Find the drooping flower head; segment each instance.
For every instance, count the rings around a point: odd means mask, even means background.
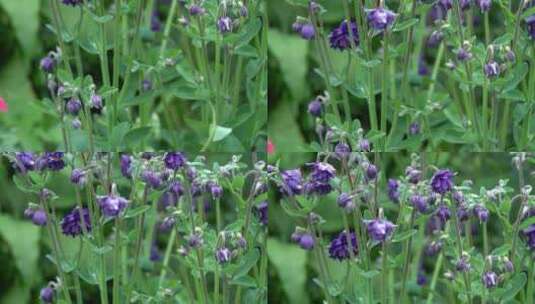
[[[154,171],[148,169],[144,171],[143,170],[142,177],[143,181],[149,185],[154,189],[159,189],[162,184],[162,179],[160,175]]]
[[[399,182],[395,179],[389,179],[387,184],[388,192],[388,196],[392,202],[397,203],[399,203],[399,198],[400,194],[399,189]]]
[[[268,201],[263,201],[256,206],[255,207],[256,214],[259,219],[260,223],[264,226],[267,226],[268,224]]]
[[[224,34],[232,31],[233,26],[231,18],[230,18],[226,16],[223,16],[219,18],[217,22],[217,27],[220,33]]]
[[[351,152],[351,148],[347,143],[343,142],[339,142],[335,147],[334,152],[335,150],[335,153],[339,159],[347,159],[349,156]]]
[[[313,236],[311,234],[307,233],[304,233],[300,235],[298,242],[300,247],[305,250],[309,250],[313,249],[315,244],[315,240]]]
[[[443,170],[438,170],[432,178],[431,183],[431,190],[439,194],[443,195],[451,190],[453,186],[453,179],[454,175],[452,171],[451,171],[447,169]]]
[[[172,170],[176,170],[182,168],[186,163],[186,158],[183,153],[179,152],[167,152],[164,158],[165,167]]]
[[[378,31],[382,31],[386,29],[392,25],[397,15],[390,10],[379,7],[371,10],[367,10],[367,17],[368,23],[374,30]]]
[[[128,200],[120,196],[116,195],[109,195],[107,196],[99,197],[98,202],[104,215],[111,218],[116,217],[126,208],[128,204]]]
[[[423,196],[416,194],[410,198],[410,200],[412,205],[421,213],[425,213],[427,210],[428,204],[427,206],[427,201]]]
[[[492,288],[497,286],[498,282],[498,276],[495,272],[491,271],[488,271],[484,273],[482,277],[482,281],[485,287],[488,289]]]
[[[75,184],[79,186],[83,186],[86,182],[86,172],[83,170],[76,168],[74,169],[73,169],[71,173],[70,180],[73,184]]]
[[[189,11],[190,15],[195,16],[199,16],[204,14],[205,13],[205,9],[202,7],[194,4],[190,6]]]
[[[39,208],[40,209],[35,209],[31,211],[25,211],[25,215],[32,220],[33,223],[38,226],[43,226],[47,225],[48,220],[46,212],[43,209]]]
[[[66,5],[70,5],[74,7],[80,5],[82,5],[84,2],[84,0],[62,0],[62,3]]]
[[[320,117],[323,113],[323,104],[320,100],[316,99],[313,99],[308,105],[308,112],[311,116],[316,117]]]
[[[60,224],[62,229],[63,234],[68,236],[75,237],[81,235],[84,231],[83,224],[85,224],[85,231],[90,232],[92,228],[91,223],[89,211],[87,208],[82,208],[76,207],[68,213],[62,220]],[[83,215],[83,221],[81,220]]]
[[[45,287],[40,290],[40,299],[45,303],[52,303],[54,299],[54,290],[50,285],[46,287]]]
[[[45,152],[45,153],[42,157],[45,167],[52,171],[58,171],[62,170],[65,166],[65,163],[63,159],[64,153],[62,152]]]
[[[523,235],[526,239],[527,244],[530,249],[530,250],[534,251],[535,249],[535,224],[533,224],[522,230],[522,233]]]
[[[470,271],[471,267],[471,264],[469,263],[468,256],[464,255],[456,262],[456,270],[460,272],[466,272]]]
[[[300,34],[302,38],[308,40],[312,40],[315,36],[315,30],[314,26],[310,23],[304,23],[300,28]]]
[[[531,39],[535,39],[535,14],[526,18],[525,21],[527,25],[527,30],[529,35]]]
[[[427,46],[433,48],[438,46],[442,41],[444,37],[443,31],[435,30],[430,35],[427,40]]]
[[[35,169],[35,157],[33,153],[29,152],[19,152],[15,153],[15,160],[16,158],[15,168],[19,170],[23,174],[27,172],[27,171],[31,171]]]
[[[336,170],[333,166],[328,163],[322,162],[317,162],[312,164],[312,168],[313,168],[311,175],[311,177],[314,181],[328,183],[331,179],[335,177],[336,171]]]
[[[482,12],[488,12],[490,10],[491,6],[491,0],[478,0],[478,4]]]
[[[120,159],[120,164],[121,174],[126,178],[131,179],[132,177],[132,169],[131,165],[132,163],[132,159],[130,155],[126,154],[121,154]]]
[[[350,249],[355,257],[358,253],[358,241],[356,236],[354,232],[350,232],[342,231],[332,240],[328,248],[330,257],[337,260],[342,261],[351,257]],[[351,244],[348,244],[348,237],[349,239]]]
[[[344,50],[355,47],[358,47],[360,42],[359,39],[359,34],[357,24],[353,21],[351,21],[349,27],[346,19],[340,23],[340,25],[332,30],[329,36],[330,45],[332,49]],[[350,40],[353,39],[353,41]]]
[[[223,248],[219,248],[216,250],[215,257],[216,261],[220,264],[224,264],[230,262],[232,255],[231,251],[227,248],[225,247],[221,247]]]
[[[389,221],[385,219],[373,219],[375,220],[366,221],[368,234],[370,235],[371,239],[378,242],[382,242],[388,239],[392,235],[395,225]]]
[[[40,67],[44,72],[49,73],[53,73],[55,68],[57,64],[57,61],[55,57],[50,54],[48,54],[48,55],[42,58],[40,62]]]
[[[478,204],[473,208],[473,212],[476,217],[481,221],[479,222],[485,222],[487,221],[489,216],[489,212],[488,209],[483,206]]]
[[[499,76],[500,72],[500,68],[499,64],[495,61],[493,60],[491,60],[485,64],[484,68],[484,72],[487,78],[493,78]]]
[[[282,192],[289,196],[293,196],[296,195],[301,194],[303,188],[301,171],[298,169],[294,169],[290,170],[287,170],[281,173],[281,177],[283,182],[282,188]]]

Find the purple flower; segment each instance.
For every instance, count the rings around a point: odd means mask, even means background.
[[[414,194],[410,199],[412,205],[421,213],[425,213],[427,210],[427,203],[426,199],[422,196],[417,194]]]
[[[243,4],[240,8],[239,12],[241,17],[245,17],[244,18],[248,17],[249,13],[247,7],[244,5]]]
[[[338,196],[337,201],[338,205],[342,208],[346,208],[349,204],[352,204],[352,197],[350,194],[343,192]]]
[[[263,201],[256,206],[255,207],[256,214],[259,219],[260,223],[264,226],[267,226],[268,224],[268,201]]]
[[[460,272],[468,272],[471,268],[471,266],[469,262],[468,263],[468,258],[465,256],[463,256],[457,261],[456,266],[456,270]]]
[[[159,209],[161,210],[165,210],[170,206],[176,206],[178,202],[178,198],[177,194],[172,191],[168,190],[163,192],[159,200]]]
[[[461,204],[464,203],[465,199],[464,198],[464,194],[460,191],[454,191],[452,195],[453,199],[457,204]]]
[[[301,194],[303,188],[302,183],[302,177],[300,169],[293,169],[291,170],[287,170],[281,173],[281,177],[283,182],[282,188],[282,192],[289,196],[292,196],[296,195]]]
[[[445,223],[451,218],[451,213],[449,209],[446,205],[443,204],[439,206],[436,211],[436,214],[444,224]]]
[[[489,216],[489,212],[487,208],[486,208],[482,205],[477,205],[473,208],[473,212],[476,217],[481,221],[479,222],[487,222]]]
[[[226,16],[223,16],[219,18],[217,22],[217,27],[220,33],[224,34],[232,31],[232,19]]]
[[[91,223],[89,212],[88,208],[82,208],[76,207],[71,211],[63,218],[61,222],[60,222],[63,234],[75,237],[82,234],[84,231],[82,224],[82,219],[81,214],[83,217],[83,221],[85,225],[85,231],[90,232],[92,228]]]
[[[525,21],[527,25],[527,30],[529,35],[531,39],[535,39],[535,15],[531,15],[525,19]]]
[[[162,260],[162,257],[159,251],[158,246],[154,243],[152,244],[151,245],[150,252],[150,256],[149,257],[150,261],[155,262]]]
[[[83,4],[84,0],[62,0],[63,4],[68,5],[70,5],[74,7],[74,6],[81,5]]]
[[[120,164],[121,174],[126,178],[131,179],[132,177],[132,166],[131,168],[132,159],[130,155],[126,154],[121,154],[120,159]]]
[[[53,73],[54,70],[56,66],[56,62],[55,58],[51,55],[50,54],[41,59],[40,63],[40,67],[44,72],[49,73]]]
[[[43,157],[44,161],[45,164],[47,168],[53,171],[58,171],[62,170],[65,166],[65,163],[63,159],[64,153],[62,152],[46,152]]]
[[[423,272],[418,272],[417,277],[417,283],[419,286],[423,286],[427,284],[427,278]]]
[[[447,16],[447,9],[443,7],[444,6],[439,3],[433,5],[430,10],[429,13],[429,18],[431,21],[431,23],[434,23],[439,20],[445,20]]]
[[[190,6],[189,11],[190,15],[194,16],[203,15],[205,13],[205,9],[202,7],[194,4]]]
[[[183,167],[186,163],[186,159],[183,153],[179,152],[167,152],[164,158],[165,167],[172,170],[176,170]]]
[[[484,68],[484,72],[487,78],[491,78],[499,76],[500,72],[500,68],[499,64],[495,61],[493,60],[491,60],[485,64]]]
[[[397,203],[399,203],[399,195],[400,197],[399,188],[399,183],[397,180],[393,179],[389,179],[387,184],[388,190],[388,196],[392,202]]]
[[[304,185],[305,191],[307,194],[311,195],[315,194],[320,195],[325,195],[329,194],[332,190],[332,186],[328,183],[311,180]]]
[[[425,248],[425,254],[429,256],[434,256],[439,253],[442,248],[443,244],[441,241],[432,241],[432,242],[428,244]]]
[[[94,93],[91,97],[90,102],[91,100],[91,106],[93,109],[100,110],[103,108],[103,100],[102,96],[95,94]]]
[[[389,10],[380,7],[375,9],[367,10],[367,19],[370,26],[374,29],[378,31],[382,31],[391,26],[394,21],[396,17],[396,14]]]
[[[433,191],[439,194],[443,195],[447,192],[452,190],[453,184],[453,179],[454,175],[450,170],[446,169],[444,170],[438,170],[432,178],[431,183],[431,187]]]
[[[80,129],[82,125],[81,121],[77,118],[74,118],[71,123],[72,128],[75,129]]]
[[[338,27],[333,29],[330,34],[329,39],[331,48],[340,50],[344,50],[355,46],[359,46],[359,34],[357,24],[353,21],[351,21],[349,26],[347,20],[343,20]],[[350,32],[349,27],[351,28],[351,32]],[[350,41],[352,37],[353,41]]]
[[[463,47],[463,48],[458,49],[457,54],[457,59],[460,61],[467,61],[471,59],[472,57],[472,53],[467,50],[467,49]]]
[[[496,273],[492,271],[488,271],[483,274],[482,281],[485,287],[488,289],[492,288],[497,286],[498,282],[498,277]]]
[[[159,231],[164,232],[169,232],[174,226],[176,222],[176,219],[173,217],[167,217],[160,223],[159,227]]]
[[[147,79],[144,79],[142,82],[142,91],[145,92],[152,90],[153,85],[151,80]]]
[[[451,9],[453,5],[452,0],[439,0],[439,4],[443,6],[446,10],[450,10]]]
[[[323,106],[322,102],[316,99],[315,99],[308,104],[308,113],[310,114],[314,117],[319,117],[322,115],[323,111]]]
[[[470,215],[469,211],[466,205],[464,204],[461,204],[457,210],[457,217],[461,222],[465,221],[469,219],[469,215]]]
[[[224,264],[229,262],[230,261],[232,256],[231,252],[228,248],[224,247],[220,248],[219,247],[216,251],[215,256],[216,261],[220,264]]]
[[[210,183],[209,187],[213,198],[216,199],[220,198],[222,196],[223,192],[223,188],[219,185],[215,183]]]
[[[437,47],[442,41],[444,37],[444,35],[442,31],[434,30],[430,35],[427,40],[427,46],[431,48]]]
[[[150,26],[151,31],[156,32],[162,31],[161,30],[162,25],[161,23],[158,12],[155,10],[154,10],[151,15],[151,19]]]
[[[151,170],[145,170],[142,174],[142,178],[144,182],[151,186],[154,189],[159,189],[162,184],[162,180],[161,176],[157,173]]]
[[[16,160],[15,167],[20,170],[23,174],[27,172],[27,171],[31,171],[35,169],[35,157],[33,153],[29,152],[19,152],[15,153],[15,155]]]
[[[371,151],[371,147],[370,143],[366,138],[365,140],[364,138],[360,140],[359,143],[360,150],[363,152],[367,152]]]
[[[461,0],[459,1],[460,5],[460,6],[462,10],[466,10],[470,8],[471,2],[473,0]]]
[[[82,103],[81,102],[78,98],[74,97],[68,101],[66,105],[66,112],[74,116],[78,115],[78,114],[82,107]]]
[[[350,156],[351,150],[350,146],[346,143],[342,142],[339,142],[335,147],[335,149],[334,150],[338,158],[343,159],[345,159]]]
[[[193,233],[195,234],[191,234],[188,238],[188,245],[191,247],[196,249],[201,247],[204,243],[204,241],[201,234],[197,232]]]
[[[445,228],[445,223],[442,221],[440,217],[435,214],[436,215],[431,216],[427,222],[426,227],[426,234],[428,235],[432,235],[440,231]]]
[[[76,168],[77,169],[73,169],[71,173],[70,180],[73,183],[79,186],[83,186],[86,182],[86,174],[83,170]]]
[[[373,180],[377,177],[377,173],[378,171],[376,166],[372,164],[368,164],[365,169],[366,177],[369,180]]]
[[[31,215],[31,219],[34,224],[38,226],[45,226],[47,223],[47,216],[46,212],[42,209],[37,209],[36,211],[35,209]]]
[[[384,219],[375,219],[373,220],[365,221],[369,235],[370,235],[371,239],[377,242],[382,242],[390,237],[395,227],[395,225],[389,221]]]
[[[416,169],[410,166],[406,168],[405,173],[409,182],[413,184],[418,184],[422,177],[422,173],[421,170]]]
[[[120,196],[114,195],[107,195],[109,196],[98,197],[98,202],[105,217],[117,217],[127,206],[129,202],[124,198]]]
[[[311,174],[311,176],[312,180],[320,182],[326,182],[324,183],[330,182],[331,179],[335,177],[336,171],[334,167],[328,163],[322,162],[317,162],[312,164],[313,170]]]
[[[418,74],[421,76],[425,76],[429,74],[429,70],[425,61],[424,57],[422,56],[420,56],[418,62]]]
[[[301,37],[307,40],[310,40],[314,38],[315,36],[315,30],[314,26],[310,23],[302,24],[302,25],[300,29],[300,33]]]
[[[523,229],[522,233],[526,239],[528,247],[532,250],[535,250],[535,224],[533,224],[528,227],[524,229]]]
[[[491,6],[491,0],[478,0],[479,3],[478,4],[482,12],[488,12],[490,10]]]
[[[349,232],[342,231],[332,240],[328,248],[330,257],[337,260],[342,261],[351,257],[351,254],[350,249],[355,257],[358,253],[358,241],[356,236],[354,232]],[[348,244],[348,237],[349,239],[351,244]]]
[[[301,235],[299,239],[299,244],[302,249],[309,250],[313,249],[315,244],[315,241],[312,235],[307,233],[305,233]]]
[[[52,303],[54,298],[54,290],[52,287],[48,286],[46,287],[41,289],[40,292],[40,299],[45,303]]]

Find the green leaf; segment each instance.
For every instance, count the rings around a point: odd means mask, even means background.
[[[220,126],[216,126],[215,132],[213,140],[215,142],[221,141],[222,140],[232,133],[232,128],[228,128]]]
[[[238,269],[232,274],[233,278],[239,278],[246,275],[256,264],[260,257],[260,255],[259,250],[255,248],[256,249],[253,249],[248,253],[240,259],[240,264],[239,262]]]
[[[408,19],[401,22],[396,22],[396,23],[393,29],[393,32],[397,32],[402,31],[409,28],[413,26],[419,22],[419,19],[417,18],[410,18],[412,19]]]
[[[149,205],[142,205],[144,206],[139,206],[135,208],[131,209],[128,209],[124,217],[127,218],[133,218],[138,216],[146,212],[151,209],[151,206]]]
[[[133,147],[138,145],[142,142],[147,139],[147,138],[151,133],[152,128],[147,126],[143,127],[139,127],[131,130],[126,133],[123,139],[123,142],[126,147]]]
[[[418,232],[417,231],[416,229],[413,229],[404,231],[398,230],[401,232],[396,232],[393,237],[392,240],[393,243],[400,242],[407,239],[411,237]]]
[[[268,238],[267,246],[268,248],[267,252],[270,261],[277,272],[282,283],[282,287],[286,294],[289,300],[289,303],[300,304],[309,303],[309,298],[305,288],[307,273],[306,268],[307,258],[306,251],[302,250],[296,246],[282,242],[274,238]]]
[[[525,284],[526,284],[527,278],[526,273],[520,272],[518,272],[510,279],[506,287],[503,292],[500,296],[502,301],[507,301],[513,299],[519,291],[523,289]]]
[[[0,0],[0,4],[6,12],[10,18],[14,28],[16,37],[22,45],[25,55],[28,57],[40,52],[40,48],[38,44],[38,36],[37,36],[40,18],[39,17],[40,6],[41,0]]]

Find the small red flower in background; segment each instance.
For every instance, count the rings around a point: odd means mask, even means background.
[[[271,140],[269,139],[268,138],[267,147],[267,153],[270,154],[274,154],[275,152],[275,147]]]
[[[8,106],[4,99],[1,96],[0,98],[0,112],[8,112]]]

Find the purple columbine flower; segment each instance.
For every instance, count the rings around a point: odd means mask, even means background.
[[[427,40],[427,46],[431,48],[437,47],[442,41],[444,37],[444,35],[442,31],[434,30],[430,35]]]
[[[111,195],[100,197],[98,198],[98,202],[102,210],[104,216],[112,218],[117,217],[127,206],[129,202],[124,198],[120,196],[111,194]]]
[[[376,166],[372,164],[368,164],[365,169],[366,177],[369,180],[374,180],[377,176],[378,171]]]
[[[426,199],[423,196],[416,194],[410,198],[411,203],[420,213],[424,213],[427,211],[427,207],[428,207]]]
[[[60,223],[62,230],[63,234],[68,236],[75,237],[83,234],[84,230],[82,224],[82,218],[80,214],[83,216],[83,221],[85,225],[85,231],[90,232],[92,228],[90,218],[89,209],[85,208],[80,209],[79,207],[76,207],[68,213],[62,220]]]
[[[473,0],[461,0],[459,1],[460,5],[460,6],[462,10],[466,10],[470,8],[471,2]]]
[[[231,18],[226,16],[223,16],[219,18],[217,22],[217,27],[220,33],[224,34],[232,31],[232,22]]]
[[[400,192],[399,191],[399,182],[395,179],[389,179],[387,183],[388,192],[388,196],[392,202],[397,203],[399,203]]]
[[[15,167],[24,174],[28,171],[31,171],[35,169],[35,157],[33,153],[29,152],[19,152],[15,153],[15,155],[16,160]]]
[[[443,6],[446,10],[450,10],[452,8],[453,4],[452,0],[439,0],[439,4]]]
[[[395,225],[389,221],[384,219],[375,219],[373,220],[365,221],[369,235],[370,235],[371,239],[377,242],[383,242],[389,238],[393,232]]]
[[[82,103],[81,103],[80,99],[76,98],[77,97],[73,97],[67,102],[66,107],[66,112],[74,116],[78,115],[78,114],[82,107]]]
[[[55,58],[50,54],[41,59],[40,63],[40,67],[44,72],[49,73],[53,73],[57,63]]]
[[[382,31],[391,26],[396,18],[396,14],[389,10],[380,7],[375,9],[367,10],[367,19],[369,24],[373,29],[378,31]]]
[[[423,286],[427,284],[427,278],[423,272],[418,272],[417,277],[417,283],[419,286]]]
[[[176,222],[176,219],[173,217],[165,217],[163,221],[160,223],[159,228],[158,226],[160,232],[169,232],[174,226]]]
[[[360,140],[359,143],[360,150],[363,152],[370,152],[371,150],[371,146],[369,140],[363,138],[363,139]]]
[[[354,256],[358,255],[358,241],[356,236],[354,232],[350,232],[342,231],[332,240],[328,248],[330,257],[339,261],[342,261],[350,258],[351,256],[350,249]],[[348,244],[348,236],[350,241],[351,244]]]
[[[335,153],[339,159],[344,159],[348,158],[351,152],[351,148],[350,147],[347,143],[341,142],[339,142],[335,147],[334,152],[335,150]]]
[[[263,201],[256,206],[255,207],[256,214],[259,219],[260,223],[264,226],[267,226],[268,224],[268,203],[267,201]]]
[[[487,222],[489,216],[489,212],[488,209],[483,206],[478,204],[473,208],[473,212],[476,217],[481,221],[479,222]]]
[[[453,184],[453,179],[454,175],[450,170],[446,169],[442,170],[438,170],[432,178],[431,183],[431,189],[436,193],[443,195],[448,192],[452,190]]]
[[[436,3],[438,4],[433,5],[429,11],[429,13],[428,17],[431,21],[431,23],[435,23],[437,21],[441,20],[445,20],[447,16],[447,9],[443,7],[440,3]]]
[[[183,153],[179,152],[167,152],[164,158],[165,167],[172,170],[176,170],[182,168],[186,163],[186,159]]]
[[[199,16],[204,14],[205,13],[205,9],[202,7],[194,4],[190,6],[189,11],[190,15],[195,16]]]
[[[314,238],[311,234],[307,233],[303,233],[299,238],[299,245],[302,249],[306,250],[310,250],[314,248],[315,242]]]
[[[316,99],[315,99],[309,103],[308,106],[308,113],[314,117],[319,117],[322,115],[323,111],[323,103],[320,101]]]
[[[163,192],[158,202],[159,204],[159,209],[161,210],[165,210],[169,207],[172,206],[176,206],[178,202],[178,198],[179,198],[173,191],[169,190]]]
[[[334,49],[343,50],[359,46],[359,34],[357,24],[353,21],[351,21],[349,26],[347,20],[343,20],[337,28],[334,28],[331,32],[329,36],[330,46]],[[350,41],[352,37],[353,41]],[[351,28],[351,33],[349,28]]]
[[[31,219],[34,224],[38,226],[45,226],[47,223],[47,215],[45,211],[43,209],[39,208],[40,209],[34,210],[31,214]]]
[[[493,60],[491,60],[485,64],[484,68],[484,72],[487,78],[493,78],[499,76],[500,72],[500,68],[499,64],[495,61]]]
[[[347,210],[351,210],[355,207],[353,202],[353,198],[350,194],[343,192],[338,196],[337,201],[338,206]]]
[[[304,185],[305,192],[309,195],[315,195],[313,194],[320,195],[325,195],[329,194],[332,190],[332,186],[328,183],[327,183],[311,180]]]
[[[439,206],[436,211],[436,214],[444,224],[445,223],[451,218],[451,213],[449,209],[446,205],[443,204]]]
[[[152,81],[148,79],[144,79],[142,82],[142,91],[145,92],[152,90],[153,86]]]
[[[421,76],[425,76],[429,74],[429,70],[425,60],[424,57],[425,56],[420,56],[418,62],[418,74]]]
[[[443,243],[440,241],[431,241],[425,248],[425,254],[429,256],[435,256],[439,253],[443,246]]]
[[[303,188],[301,171],[298,169],[294,169],[290,170],[287,170],[281,173],[281,177],[283,182],[282,188],[282,192],[289,196],[293,196],[296,195],[301,194]]]
[[[522,230],[522,233],[526,239],[528,247],[533,251],[534,249],[535,251],[535,224],[533,224]]]
[[[73,169],[71,173],[70,180],[73,183],[81,187],[82,186],[86,183],[86,174],[83,170],[76,168],[77,169]]]
[[[509,49],[506,48],[507,51],[506,52],[505,57],[507,61],[511,62],[515,62],[516,60],[516,56],[513,50]]]
[[[529,35],[531,39],[535,39],[535,14],[526,18],[525,21],[527,26],[527,30]]]
[[[498,275],[494,272],[492,271],[488,271],[484,273],[482,277],[482,281],[484,285],[487,289],[490,289],[496,287],[498,283]]]
[[[315,36],[315,30],[314,26],[311,23],[301,24],[300,33],[301,37],[307,40],[310,40],[314,38]]]
[[[213,199],[217,199],[222,197],[221,196],[223,195],[223,188],[219,185],[216,183],[210,183],[209,188],[212,195]]]
[[[157,32],[161,31],[162,26],[158,12],[155,10],[152,11],[151,17],[150,28],[152,32]]]
[[[157,189],[161,187],[162,183],[162,179],[161,176],[157,173],[151,170],[145,170],[142,174],[142,178],[144,182],[151,186],[153,189]]]
[[[436,233],[442,231],[445,226],[444,222],[440,219],[440,217],[435,214],[430,217],[427,222],[425,231],[427,235],[433,235]]]
[[[40,299],[45,303],[52,303],[54,299],[54,290],[52,287],[48,286],[43,288],[40,290]]]
[[[203,246],[204,242],[203,238],[201,234],[197,232],[195,232],[188,237],[188,244],[191,248],[195,248],[195,249],[199,248]]]
[[[156,262],[162,260],[162,257],[159,251],[159,250],[158,246],[154,243],[151,244],[149,260],[153,262]]]
[[[458,48],[457,55],[457,59],[462,62],[470,60],[472,57],[472,53],[467,50],[467,49],[463,47],[459,49]]]
[[[488,12],[490,10],[491,6],[491,0],[478,0],[478,4],[482,12]]]
[[[453,200],[458,204],[461,204],[465,202],[464,194],[460,191],[454,191],[452,195]]]
[[[91,100],[91,108],[95,109],[100,110],[103,108],[103,100],[102,96],[95,94],[94,93],[91,97],[90,102]]]
[[[71,123],[72,128],[75,129],[80,129],[82,127],[82,123],[81,123],[80,119],[76,118],[74,118]]]
[[[456,265],[456,270],[460,272],[466,272],[470,271],[471,267],[471,266],[466,256],[462,256],[457,262]]]
[[[65,166],[65,163],[63,159],[64,153],[62,152],[46,152],[43,157],[44,161],[44,163],[48,169],[54,171],[58,171],[62,170]]]
[[[216,250],[215,257],[216,261],[220,264],[224,264],[230,262],[232,255],[231,251],[227,248],[225,247],[221,247],[223,248],[219,248]]]
[[[405,173],[407,178],[410,183],[414,184],[418,184],[420,181],[422,177],[422,171],[421,171],[410,166],[406,168]]]
[[[465,204],[461,204],[457,210],[457,218],[462,222],[468,220],[470,215],[469,211],[466,205]]]
[[[132,163],[132,159],[130,155],[126,154],[121,154],[120,159],[120,164],[121,174],[126,178],[131,179],[132,177],[132,169],[131,165]]]

